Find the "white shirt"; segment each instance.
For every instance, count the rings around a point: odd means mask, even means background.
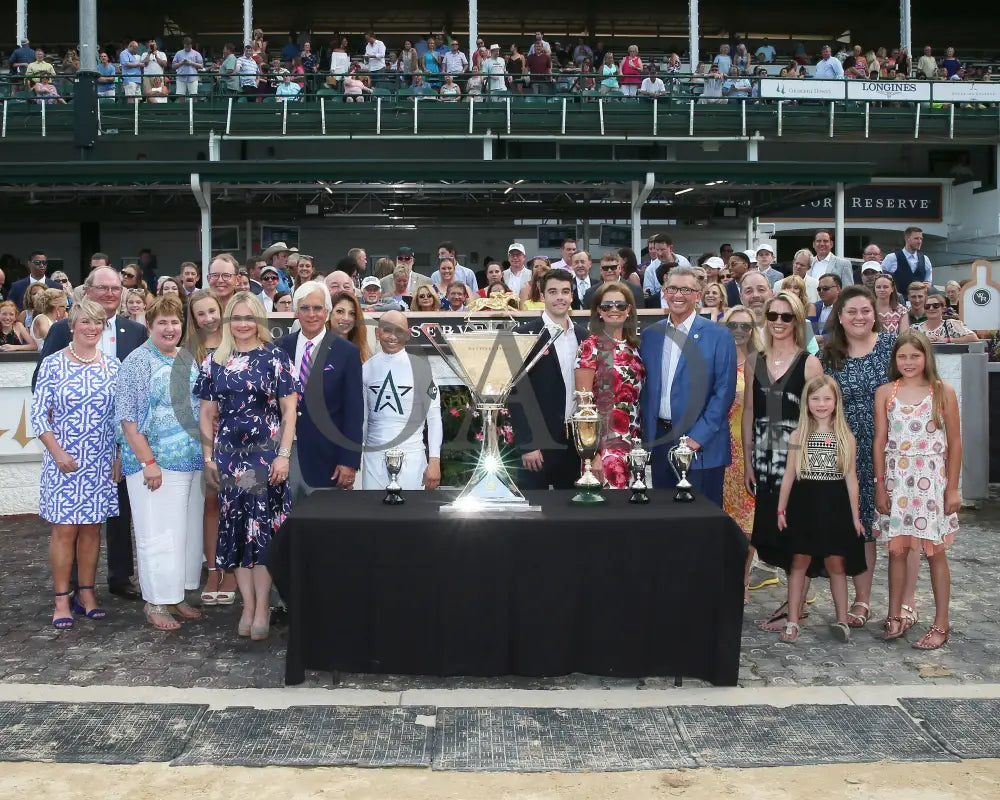
[[[325,329],[322,329],[316,337],[309,339],[300,331],[297,339],[295,352],[294,367],[295,376],[298,378],[305,349],[307,343],[311,341],[313,345],[311,355],[314,364],[316,354],[325,334]],[[305,388],[303,385],[302,389],[304,392]]]
[[[822,260],[813,256],[812,265],[808,273],[809,276],[818,279],[831,271],[834,263],[834,255],[832,251]]]
[[[804,280],[807,297],[809,301],[814,303],[819,300],[818,285],[818,278],[808,274],[802,280]],[[775,294],[780,293],[784,284],[785,280],[784,278],[775,283],[773,290]]]
[[[165,54],[158,50],[155,54],[148,50],[142,55],[141,63],[145,65],[144,72],[145,76],[163,75],[167,62],[167,58]]]
[[[895,251],[886,255],[882,263],[882,268],[884,273],[893,274],[898,268],[897,260]],[[909,264],[911,271],[915,273],[918,267],[918,257],[919,251],[911,253],[904,247],[903,253]],[[929,258],[924,255],[925,269],[926,274],[925,281],[931,283],[932,266]]]
[[[489,87],[490,91],[505,91],[507,87],[506,80],[506,65],[504,59],[499,58],[488,58],[483,61],[481,70],[483,74],[489,76]]]
[[[274,310],[274,299],[272,296],[268,296],[265,292],[261,292],[258,296],[262,303],[267,313],[272,313]]]
[[[577,351],[579,345],[574,327],[571,320],[567,319],[568,327],[564,329],[549,316],[547,312],[543,311],[542,320],[546,328],[563,330],[562,334],[553,344],[565,384],[565,420],[569,421],[575,411],[575,367]]]
[[[587,292],[591,287],[591,281],[589,276],[583,278],[575,277],[575,290],[578,300],[582,302]]]
[[[653,259],[645,269],[643,276],[643,290],[654,294],[662,288],[656,277],[656,271],[662,262],[658,259]],[[682,255],[673,253],[673,261],[680,267],[691,267],[690,261]]]
[[[661,371],[661,388],[659,412],[659,417],[666,420],[672,420],[670,397],[672,384],[677,368],[681,353],[682,341],[679,345],[669,336],[665,335],[662,354]],[[674,326],[669,316],[667,320],[667,328],[675,328],[685,336],[689,335],[692,324],[697,315],[697,311],[693,310],[689,316],[678,325]]]
[[[519,294],[521,289],[530,283],[531,274],[531,270],[525,266],[518,274],[514,274],[511,269],[504,270],[503,275],[505,283],[512,293]]]
[[[365,49],[366,63],[368,71],[376,71],[385,69],[385,61],[386,49],[384,43],[376,39],[374,43],[368,43]]]
[[[443,55],[443,72],[448,73],[460,73],[466,71],[468,67],[468,60],[465,55],[461,50],[457,51],[450,50]]]
[[[333,75],[338,76],[346,75],[350,69],[351,63],[351,59],[348,53],[341,51],[335,51],[331,53],[329,70]]]
[[[665,93],[665,86],[663,82],[660,78],[651,79],[647,77],[643,81],[640,87],[640,92],[657,93]]]
[[[559,259],[561,260],[551,263],[551,269],[563,269],[572,272],[571,266],[563,259]]]
[[[432,379],[429,386],[415,387],[411,360],[405,349],[395,354],[378,353],[363,364],[363,385],[367,415],[365,442],[366,448],[377,448],[395,440],[408,427],[415,428],[403,442],[395,445],[406,452],[424,451],[423,424],[414,426],[411,421],[415,397],[422,393],[431,397],[426,414],[428,458],[439,458],[443,436],[441,416],[440,394]]]
[[[822,60],[817,64],[814,73],[814,79],[844,79],[844,73],[843,66],[838,59],[831,57]]]
[[[118,332],[116,326],[117,316],[112,316],[106,323],[102,332],[100,348],[104,355],[110,358],[117,358],[117,349],[116,344]]]
[[[241,86],[256,86],[259,73],[259,67],[252,57],[240,56],[237,60],[236,71],[239,76],[239,82]]]
[[[455,278],[466,284],[472,293],[478,293],[478,283],[474,271],[467,267],[456,264],[455,269]],[[440,270],[436,270],[431,276],[431,280],[435,285],[441,282]]]

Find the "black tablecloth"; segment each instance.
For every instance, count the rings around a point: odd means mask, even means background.
[[[318,492],[297,506],[272,542],[267,559],[278,587],[289,606],[290,628],[285,682],[301,683],[306,669],[365,673],[552,676],[575,672],[611,676],[671,676],[700,678],[721,686],[737,684],[747,540],[726,514],[700,497],[692,504],[673,503],[673,492],[652,492],[650,505],[629,505],[627,491],[608,492],[610,503],[598,508],[569,505],[570,491],[526,492],[529,502],[543,506],[543,512],[464,518],[439,513],[439,506],[453,497],[450,492],[407,492],[405,506],[384,506],[379,492]]]

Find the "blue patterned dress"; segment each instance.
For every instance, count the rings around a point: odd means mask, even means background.
[[[857,464],[856,469],[859,486],[859,506],[860,518],[865,530],[864,541],[875,541],[880,531],[875,527],[874,474],[874,401],[876,389],[888,382],[888,369],[895,338],[894,334],[881,332],[873,349],[866,355],[859,358],[846,357],[843,361],[840,370],[834,371],[829,363],[823,358],[824,371],[836,380],[843,396],[845,418],[856,440],[857,450]]]
[[[275,486],[269,484],[269,470],[279,445],[281,416],[278,400],[299,391],[290,360],[284,351],[269,343],[246,353],[233,351],[224,367],[209,357],[204,364],[194,390],[196,397],[219,404],[218,429],[214,445],[214,457],[220,473],[219,507],[220,513],[217,566],[224,569],[249,568],[261,563],[272,536],[290,512],[291,494],[287,481]]]
[[[119,514],[117,487],[111,480],[115,446],[114,394],[120,364],[115,358],[102,357],[92,364],[78,364],[61,350],[46,358],[40,364],[32,406],[31,418],[36,437],[51,431],[60,446],[76,460],[79,468],[73,473],[61,473],[48,451],[44,451],[40,491],[40,516],[52,524],[99,524]]]

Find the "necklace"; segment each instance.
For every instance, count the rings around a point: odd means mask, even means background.
[[[92,363],[98,359],[103,354],[98,348],[92,357],[84,358],[77,353],[73,343],[70,341],[69,349],[74,358],[82,363],[87,364]]]

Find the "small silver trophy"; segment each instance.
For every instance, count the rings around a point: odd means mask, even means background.
[[[627,458],[631,478],[629,486],[632,492],[629,502],[633,504],[648,504],[650,499],[647,493],[647,486],[645,482],[646,469],[649,458],[649,452],[642,448],[640,444],[635,444],[629,452]]]
[[[384,456],[386,469],[390,479],[386,489],[386,494],[382,502],[389,505],[397,505],[405,503],[405,499],[402,495],[402,488],[398,481],[398,476],[402,468],[405,456],[402,450],[395,448],[391,448],[386,451]]]
[[[688,446],[688,436],[681,436],[678,444],[669,451],[669,459],[674,470],[680,479],[677,485],[677,493],[674,498],[675,502],[691,502],[695,499],[692,490],[692,485],[687,479],[687,474],[696,455],[695,451]]]
[[[591,391],[575,390],[577,410],[571,417],[572,431],[577,450],[583,465],[582,476],[573,484],[580,491],[571,499],[571,503],[578,505],[596,505],[608,502],[602,493],[602,483],[592,472],[592,461],[600,451],[603,431],[603,420],[594,403],[594,395]]]

